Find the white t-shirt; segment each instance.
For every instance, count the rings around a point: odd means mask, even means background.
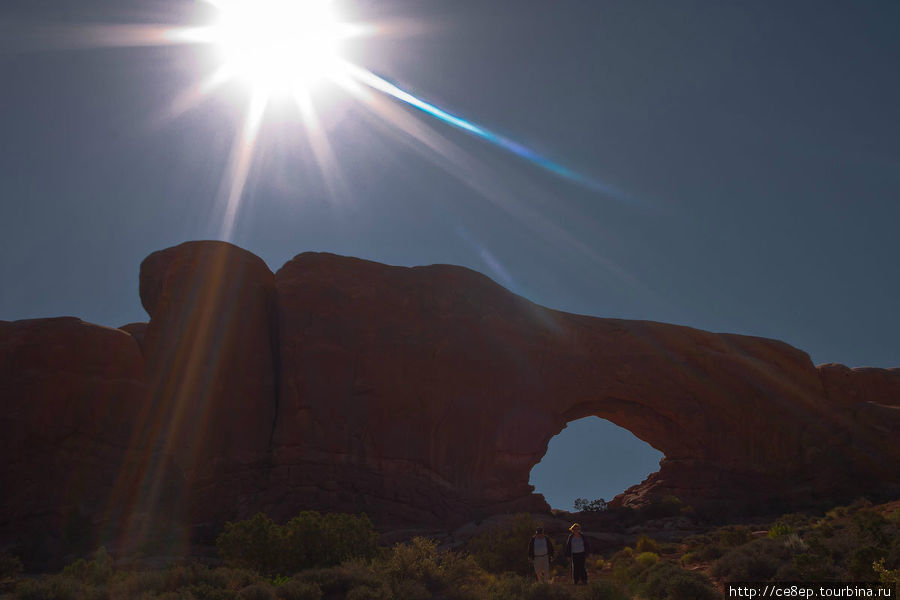
[[[544,555],[548,553],[547,546],[547,542],[546,538],[542,538],[534,537],[534,556],[538,557],[539,556]]]
[[[584,553],[584,541],[582,537],[574,536],[573,534],[571,542],[571,553]]]

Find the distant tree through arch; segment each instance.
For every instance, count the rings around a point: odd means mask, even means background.
[[[660,451],[640,440],[627,430],[599,417],[586,417],[571,422],[558,434],[550,440],[546,454],[531,471],[530,482],[535,488],[535,492],[543,494],[551,507],[566,510],[576,510],[575,499],[581,499],[591,502],[601,498],[608,501],[631,486],[640,483],[650,474],[659,470],[659,461],[665,456]]]

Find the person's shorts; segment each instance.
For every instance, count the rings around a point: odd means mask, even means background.
[[[538,556],[533,559],[533,562],[535,573],[540,579],[549,579],[550,572],[549,557],[547,554],[542,556]]]

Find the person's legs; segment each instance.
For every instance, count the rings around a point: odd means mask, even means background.
[[[586,557],[584,553],[572,553],[573,565],[573,579],[576,585],[580,580],[587,584],[587,578],[585,564],[585,559]]]
[[[549,557],[545,555],[546,556],[535,557],[533,562],[535,573],[538,581],[545,581],[549,575]]]

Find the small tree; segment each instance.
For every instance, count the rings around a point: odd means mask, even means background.
[[[580,512],[600,512],[608,510],[608,503],[605,499],[601,498],[590,501],[585,498],[577,498],[574,502],[575,511]]]

